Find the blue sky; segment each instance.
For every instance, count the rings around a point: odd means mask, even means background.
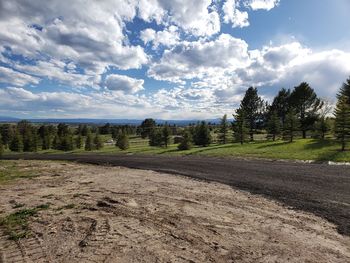
[[[350,8],[350,0],[181,0],[172,1],[164,0],[75,1],[68,5],[65,1],[49,0],[43,5],[40,1],[0,0],[0,115],[27,118],[47,118],[51,117],[70,118],[142,118],[149,117],[171,119],[213,118],[234,112],[247,87],[256,86],[264,99],[271,100],[280,87],[292,88],[303,81],[308,81],[321,97],[333,103],[340,84],[350,75],[350,28],[347,21]]]

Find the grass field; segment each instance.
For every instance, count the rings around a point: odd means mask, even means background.
[[[200,155],[224,157],[250,157],[259,158],[280,159],[303,160],[331,161],[340,162],[350,162],[350,151],[340,152],[340,145],[333,139],[318,140],[312,139],[299,139],[292,143],[281,141],[272,142],[272,141],[257,141],[252,143],[248,143],[241,145],[238,143],[232,143],[223,145],[217,144],[213,144],[208,147],[193,147],[191,150],[179,151],[176,144],[171,144],[168,148],[156,147],[149,147],[147,139],[142,139],[133,135],[130,139],[130,148],[123,152],[113,145],[106,145],[103,149],[95,151],[87,152],[82,149],[78,149],[69,152],[65,152],[54,150],[39,151],[39,153],[47,154],[56,153],[91,154],[89,153],[100,154],[153,154],[176,155]],[[108,135],[103,139],[108,140]]]

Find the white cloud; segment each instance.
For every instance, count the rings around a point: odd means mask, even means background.
[[[159,62],[152,64],[148,72],[149,76],[159,80],[166,80],[176,82],[180,82],[184,79],[199,78],[209,74],[216,74],[220,71],[234,70],[234,69],[246,66],[249,62],[248,51],[248,47],[247,43],[240,39],[235,38],[227,34],[222,34],[217,39],[210,41],[201,40],[192,42],[183,42],[169,50],[165,51]]]
[[[241,11],[237,9],[238,5],[238,1],[236,0],[228,0],[224,3],[223,8],[224,16],[223,18],[225,23],[232,23],[232,27],[240,27],[240,28],[244,27],[249,26],[248,15],[249,14],[245,11]]]
[[[122,91],[126,93],[135,93],[139,91],[143,90],[143,88],[144,80],[140,79],[136,79],[128,77],[129,76],[115,74],[111,74],[106,77],[105,83],[106,87],[110,90],[118,91]]]
[[[38,84],[41,80],[37,78],[14,70],[10,68],[0,66],[0,83],[9,83],[12,85],[19,86],[23,86],[29,84]]]
[[[245,5],[252,8],[254,10],[260,10],[258,9],[268,10],[268,11],[272,9],[278,5],[280,1],[281,0],[246,0]]]
[[[172,46],[178,43],[180,39],[180,34],[179,36],[178,28],[175,26],[170,26],[170,27],[162,31],[157,31],[157,32],[151,28],[148,28],[140,32],[140,37],[141,39],[145,44],[152,43],[154,49],[156,49],[161,45],[168,47]]]

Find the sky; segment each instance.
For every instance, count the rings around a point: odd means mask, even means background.
[[[281,87],[291,89],[304,81],[308,82],[321,98],[334,102],[336,94],[341,85],[350,75],[350,28],[348,19],[350,0],[138,0],[77,0],[73,1],[55,0],[38,1],[24,0],[0,0],[0,115],[22,118],[89,118],[142,119],[148,117],[160,119],[201,119],[216,118],[226,114],[231,115],[238,106],[246,89],[251,86],[257,87],[260,95],[270,102]]]

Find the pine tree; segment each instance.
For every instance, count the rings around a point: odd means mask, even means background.
[[[242,101],[241,102],[240,108],[244,111],[247,122],[247,124],[249,128],[250,141],[254,141],[254,137],[253,137],[257,122],[261,114],[261,109],[264,105],[263,100],[258,96],[257,89],[252,87],[250,87],[246,92],[244,97]]]
[[[246,117],[245,112],[241,109],[237,109],[236,112],[233,116],[235,120],[233,124],[234,137],[236,141],[240,142],[242,145],[246,139],[246,137],[248,133],[248,129],[246,121]]]
[[[280,119],[276,111],[273,111],[270,115],[270,117],[268,121],[267,128],[268,134],[272,136],[273,141],[275,141],[277,135],[279,135],[281,131]]]
[[[92,136],[90,132],[88,132],[86,136],[85,145],[85,151],[92,151],[93,149],[93,140]]]
[[[192,134],[189,132],[191,131],[185,130],[183,134],[183,138],[179,145],[178,144],[178,149],[181,150],[188,150],[192,148],[193,138],[192,139]]]
[[[225,114],[222,118],[220,123],[219,134],[218,138],[220,143],[222,144],[226,144],[227,143],[227,139],[229,130],[229,124],[227,120],[227,114]]]
[[[294,140],[296,132],[299,131],[300,127],[300,123],[294,111],[294,110],[291,109],[287,114],[286,117],[284,129],[284,133],[283,135],[285,139],[290,141],[291,143]]]
[[[153,129],[149,135],[149,145],[152,146],[162,146],[163,142],[162,133],[159,129]]]
[[[196,125],[195,132],[194,143],[197,145],[205,147],[210,145],[212,139],[211,137],[210,130],[206,122],[204,121],[200,122],[202,123]]]
[[[338,95],[338,100],[337,105],[335,111],[335,134],[338,140],[340,141],[341,145],[341,150],[345,152],[347,143],[350,139],[350,99],[346,96],[344,91],[347,91],[342,89]]]
[[[14,135],[10,143],[9,148],[11,151],[18,152],[22,152],[23,150],[23,144],[22,139],[18,131],[14,134]]]
[[[290,100],[290,95],[291,93],[289,89],[287,90],[283,88],[278,92],[278,94],[274,99],[270,107],[270,112],[276,111],[278,116],[280,119],[282,123],[282,128],[284,125],[285,121],[287,113],[288,113]]]
[[[308,83],[304,82],[299,85],[300,86],[295,87],[293,91],[290,96],[290,106],[293,108],[299,119],[300,125],[300,129],[302,133],[303,138],[306,138],[307,131],[311,129],[315,123],[317,121],[318,117],[317,113],[324,103],[320,100],[317,96],[314,90],[310,87]]]
[[[146,119],[142,122],[140,127],[141,129],[141,137],[144,139],[148,137],[150,137],[151,134],[156,127],[156,123],[153,119],[149,118],[147,119]]]
[[[53,149],[60,150],[60,144],[61,144],[59,136],[56,134],[53,140],[52,145]]]
[[[166,123],[162,129],[162,143],[165,147],[166,148],[167,148],[169,143],[170,143],[171,136],[171,132],[170,128],[167,123]]]
[[[80,133],[79,133],[75,139],[75,144],[77,148],[77,149],[81,149],[83,146],[83,138]]]
[[[94,149],[99,150],[103,148],[103,142],[101,137],[97,132],[93,140]]]
[[[4,149],[1,135],[0,133],[0,156],[2,156],[4,151]]]
[[[129,147],[129,139],[126,133],[120,133],[117,138],[116,145],[119,149],[123,150],[127,150]]]

